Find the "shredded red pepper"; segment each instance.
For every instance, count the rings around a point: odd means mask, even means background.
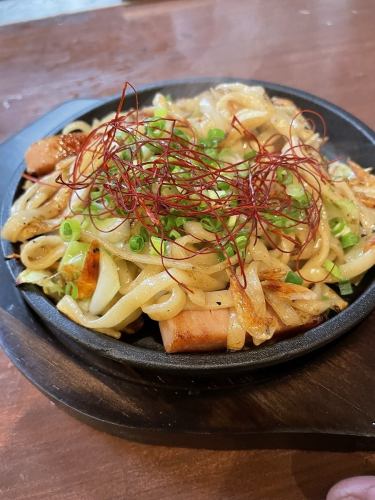
[[[101,193],[97,199],[104,207],[104,215],[120,218],[133,222],[138,221],[153,235],[172,242],[163,226],[162,217],[173,214],[197,220],[207,216],[219,222],[223,231],[215,233],[216,245],[226,256],[228,243],[232,245],[238,257],[238,264],[244,277],[244,257],[236,242],[236,236],[247,226],[247,237],[261,235],[275,247],[285,252],[278,244],[280,235],[294,244],[294,254],[298,256],[315,237],[319,226],[322,202],[321,197],[321,182],[330,182],[325,169],[327,162],[318,150],[300,141],[298,146],[292,145],[292,123],[288,137],[278,135],[288,146],[283,153],[270,151],[270,138],[264,145],[234,116],[231,126],[250,144],[255,145],[255,158],[234,163],[218,160],[205,152],[188,123],[171,117],[161,118],[170,125],[162,129],[158,128],[158,118],[144,118],[138,108],[138,100],[135,108],[120,117],[125,102],[127,89],[132,85],[126,83],[114,118],[93,130],[88,136],[77,156],[72,174],[68,179],[59,176],[56,181],[75,191],[87,187],[90,193]],[[298,219],[292,212],[294,200],[286,193],[286,186],[276,180],[278,169],[291,173],[303,189],[309,201],[299,212]],[[293,231],[283,231],[274,220],[280,216],[289,220],[291,226],[302,225],[307,228],[307,237],[301,242]],[[158,155],[150,160],[142,159],[142,149],[146,146],[152,148]],[[201,244],[201,248],[188,249],[191,255],[217,251]],[[243,216],[241,222],[232,227],[228,227],[228,218],[234,215]],[[217,192],[218,182],[225,182],[230,185],[225,194]],[[119,132],[125,133],[128,140],[123,145],[115,139]],[[241,178],[239,170],[248,166],[250,175]],[[95,225],[95,215],[87,204],[88,214]],[[188,139],[178,135],[178,129],[187,133]],[[215,199],[207,194],[207,190],[216,191]],[[319,117],[325,130],[324,121],[321,116],[311,112]],[[189,173],[188,178],[181,174],[181,170]],[[162,256],[163,261],[169,257]]]

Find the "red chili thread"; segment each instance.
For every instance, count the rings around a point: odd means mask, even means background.
[[[299,270],[299,257],[310,242],[315,238],[319,225],[322,202],[320,182],[330,182],[325,169],[327,162],[317,149],[299,140],[298,145],[292,144],[292,133],[293,121],[303,113],[311,113],[320,119],[325,134],[325,122],[317,112],[306,110],[300,111],[293,119],[289,129],[289,137],[276,133],[263,144],[234,115],[231,125],[249,143],[256,144],[256,154],[253,160],[245,160],[235,163],[220,161],[206,154],[197,141],[194,132],[188,123],[171,117],[161,118],[170,126],[160,129],[158,125],[159,118],[141,118],[137,94],[134,88],[127,82],[124,86],[115,117],[90,132],[77,157],[69,179],[63,179],[62,174],[55,180],[75,191],[86,188],[88,214],[94,225],[96,216],[92,211],[90,203],[92,193],[101,192],[97,199],[105,209],[105,214],[132,222],[139,221],[151,234],[172,242],[164,229],[161,218],[172,213],[196,220],[208,216],[220,223],[223,229],[220,233],[215,233],[216,246],[228,257],[227,245],[231,243],[236,255],[245,287],[244,258],[236,243],[236,236],[250,223],[247,240],[253,235],[262,234],[272,247],[284,252],[279,243],[281,236],[295,245],[294,252]],[[308,206],[299,208],[298,219],[289,212],[296,208],[294,200],[286,193],[286,187],[275,180],[279,167],[294,175],[309,200]],[[119,116],[126,100],[126,93],[128,86],[135,92],[136,106],[124,115]],[[269,152],[270,139],[282,138],[287,145],[282,153]],[[292,232],[296,225],[304,225],[307,229],[306,239],[302,244]],[[190,252],[191,256],[217,251],[208,243],[205,248],[190,249],[176,243]],[[147,160],[142,159],[143,147],[150,147],[156,151],[158,157]],[[218,181],[226,182],[231,187],[225,195],[220,196],[216,187]],[[227,221],[231,215],[242,216],[243,220],[233,228],[228,228]],[[290,221],[291,226],[286,233],[277,223],[277,216]],[[248,166],[250,174],[243,179],[239,174],[239,166]],[[118,133],[126,133],[127,141],[124,145],[116,139]],[[177,128],[189,133],[189,140],[176,134]],[[208,190],[216,192],[217,199],[210,196]],[[160,255],[164,266],[164,260],[170,257]],[[168,192],[177,187],[177,192]],[[88,154],[92,156],[87,163]]]

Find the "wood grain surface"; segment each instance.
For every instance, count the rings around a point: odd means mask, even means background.
[[[151,3],[138,2],[133,5],[0,28],[0,140],[4,139],[53,106],[69,98],[110,95],[118,92],[124,79],[136,85],[156,80],[192,76],[234,76],[263,79],[298,87],[326,98],[340,105],[374,127],[375,81],[374,67],[375,39],[374,33],[375,3],[371,0],[274,0],[244,1],[183,0]],[[26,381],[1,353],[0,361],[0,498],[71,499],[154,498],[183,499],[187,498],[322,499],[333,482],[351,475],[374,473],[375,455],[368,453],[329,453],[288,450],[218,451],[192,450],[141,445],[124,441],[93,430],[59,410]]]

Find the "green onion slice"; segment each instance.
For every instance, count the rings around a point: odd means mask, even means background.
[[[143,249],[145,245],[145,241],[141,235],[133,235],[129,240],[129,246],[132,251],[138,253],[142,252]]]
[[[234,246],[230,243],[231,244],[226,245],[225,250],[227,257],[231,257],[235,255],[235,250]]]
[[[217,184],[218,189],[221,190],[228,191],[230,189],[230,185],[227,182],[223,181],[218,181]]]
[[[181,237],[181,235],[177,230],[173,229],[174,230],[170,231],[169,236],[171,239],[175,240]]]
[[[167,108],[159,107],[154,109],[154,116],[160,118],[164,118],[168,115],[168,111]]]
[[[78,297],[78,286],[73,282],[68,282],[65,287],[65,294],[68,295],[70,295],[75,301]]]
[[[217,220],[210,217],[203,217],[201,220],[201,224],[203,228],[210,232],[214,233],[219,232],[222,228],[221,222]]]
[[[221,129],[217,128],[213,128],[208,131],[207,138],[210,145],[216,145],[220,142],[225,138],[225,131]]]
[[[140,229],[139,233],[142,238],[146,243],[149,239],[149,234],[146,228],[142,226]]]
[[[340,237],[340,242],[343,249],[349,248],[357,244],[360,240],[359,236],[353,233],[353,232],[349,232]]]
[[[173,134],[178,137],[186,141],[190,141],[190,139],[188,135],[182,130],[177,128],[176,127],[173,131]]]
[[[285,278],[285,282],[288,283],[296,284],[297,285],[301,285],[303,284],[303,280],[297,273],[290,271],[289,271],[286,276]]]
[[[343,277],[340,268],[334,262],[328,259],[324,261],[323,266],[331,275],[341,281],[343,281]]]
[[[246,160],[251,160],[255,158],[257,154],[257,151],[253,150],[248,150],[250,151],[246,151],[243,157],[245,161]]]
[[[276,180],[280,183],[286,186],[292,184],[293,180],[293,176],[292,176],[291,172],[283,168],[279,167],[276,171]]]
[[[246,247],[248,239],[245,235],[240,235],[235,238],[236,245],[237,244],[238,249],[243,249]]]
[[[187,221],[187,219],[188,218],[179,216],[180,217],[176,217],[175,222],[175,226],[178,228],[182,227]]]
[[[286,193],[293,198],[297,200],[305,195],[305,192],[301,184],[289,184],[286,189]]]
[[[175,217],[172,215],[168,215],[163,218],[163,224],[164,228],[167,232],[171,230],[175,227]]]
[[[335,236],[339,235],[344,229],[346,226],[345,220],[343,218],[337,217],[330,220],[329,223],[332,234]]]
[[[350,281],[343,281],[338,284],[340,292],[340,293],[342,296],[349,295],[353,293],[353,290],[352,285]]]
[[[238,219],[238,215],[232,215],[228,218],[227,225],[229,229],[233,229],[234,228],[236,224]]]
[[[59,233],[62,240],[67,242],[74,241],[78,240],[80,236],[81,232],[81,227],[79,221],[76,219],[65,219],[61,224],[60,226]]]
[[[161,239],[161,238],[155,236],[151,236],[151,243],[149,251],[150,255],[165,255],[166,253],[166,241]]]

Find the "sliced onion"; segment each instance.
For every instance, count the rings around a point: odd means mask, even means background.
[[[91,300],[89,310],[91,314],[98,315],[102,313],[105,308],[110,302],[119,290],[120,288],[120,282],[117,267],[112,258],[105,250],[101,250],[100,254],[99,275],[96,288]]]

